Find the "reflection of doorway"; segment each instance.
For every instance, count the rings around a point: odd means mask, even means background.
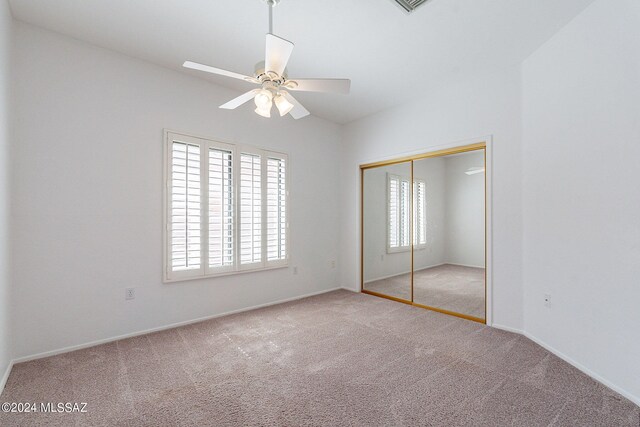
[[[427,308],[484,323],[486,319],[486,210],[485,143],[471,145],[390,161],[361,166],[362,203],[362,281],[361,288],[363,292]]]

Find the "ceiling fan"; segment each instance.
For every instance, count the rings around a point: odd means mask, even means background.
[[[264,62],[257,63],[253,77],[189,61],[184,62],[183,67],[238,79],[262,86],[246,93],[220,106],[223,109],[234,109],[253,99],[256,105],[255,112],[264,117],[271,117],[271,112],[274,102],[281,116],[290,113],[294,119],[299,119],[310,114],[288,91],[324,92],[345,94],[349,93],[351,81],[347,79],[289,79],[287,74],[286,67],[294,47],[293,43],[273,34],[273,9],[281,0],[265,0],[269,8],[269,32],[266,36],[266,53]]]

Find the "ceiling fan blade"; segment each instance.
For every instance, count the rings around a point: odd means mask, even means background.
[[[266,37],[265,71],[271,71],[276,73],[281,76],[284,72],[294,47],[294,44],[286,40],[271,34],[267,34]]]
[[[254,98],[257,93],[261,89],[254,89],[220,106],[219,108],[232,110],[240,106]]]
[[[286,82],[285,85],[289,90],[298,91],[319,92],[323,92],[344,94],[348,94],[350,90],[351,81],[347,79],[293,79]],[[293,84],[294,82],[297,86]]]
[[[237,73],[231,71],[225,70],[210,66],[189,61],[184,61],[183,67],[187,68],[206,72],[247,81],[253,83],[259,83],[258,80],[253,77],[248,76]]]
[[[281,90],[281,94],[285,97],[285,99],[289,102],[294,105],[290,112],[291,116],[295,119],[299,119],[309,115],[311,113],[303,107],[294,97],[287,92]]]

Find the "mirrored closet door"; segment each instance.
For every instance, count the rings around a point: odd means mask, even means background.
[[[411,301],[411,278],[412,266],[410,229],[411,225],[411,162],[405,162],[363,170],[363,208],[367,213],[363,219],[363,253],[365,268],[364,273],[363,288],[370,292],[405,301]]]
[[[480,322],[485,322],[486,314],[486,209],[485,144],[477,144],[398,160],[361,166],[362,194],[362,292],[388,298]]]

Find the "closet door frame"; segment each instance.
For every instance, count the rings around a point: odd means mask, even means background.
[[[462,318],[480,323],[492,325],[491,301],[492,294],[491,277],[492,273],[491,262],[491,199],[490,195],[491,183],[491,139],[487,138],[470,144],[458,145],[432,151],[364,164],[360,164],[360,292],[406,304]],[[472,151],[483,151],[485,171],[484,175],[485,205],[485,287],[485,318],[480,318],[414,302],[414,237],[413,199],[414,161],[430,158],[462,153]],[[409,197],[410,207],[410,229],[411,251],[410,300],[399,298],[364,289],[364,249],[364,174],[366,170],[401,163],[410,163],[410,193]]]

